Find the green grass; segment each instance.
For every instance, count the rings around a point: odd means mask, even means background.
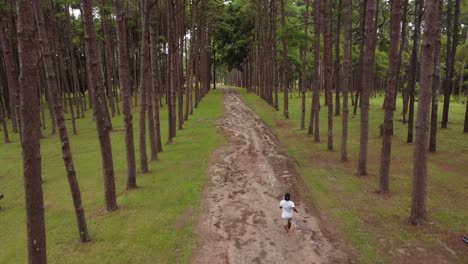
[[[89,110],[86,118],[77,120],[78,135],[71,137],[71,145],[92,242],[83,244],[78,241],[78,233],[70,193],[61,155],[59,139],[57,135],[49,136],[41,140],[47,236],[47,252],[49,263],[189,263],[196,241],[192,232],[192,225],[198,214],[202,189],[206,179],[205,170],[210,153],[226,140],[217,132],[214,121],[223,115],[222,91],[213,90],[203,100],[199,107],[185,124],[183,130],[178,130],[174,144],[163,146],[164,152],[159,154],[159,160],[150,163],[150,173],[137,176],[138,189],[133,191],[125,191],[126,171],[123,117],[117,116],[113,118],[112,146],[119,210],[112,213],[103,213],[102,209],[104,205],[103,182],[100,153],[96,129]],[[0,241],[3,241],[0,252],[0,263],[25,263],[27,254],[26,246],[25,217],[21,151],[18,135],[12,135],[13,143],[0,145],[0,192],[6,196],[0,203]],[[134,123],[136,155],[138,165],[138,112],[134,108]],[[167,136],[167,114],[165,108],[161,113],[163,145]],[[71,123],[67,125],[71,133]]]
[[[272,111],[271,107],[253,93],[247,93],[245,89],[238,89],[246,101],[274,131],[293,157],[298,161],[300,171],[312,196],[326,219],[332,221],[351,243],[359,258],[358,263],[401,263],[402,260],[389,252],[398,248],[414,253],[417,247],[425,249],[428,257],[432,255],[442,255],[454,263],[466,263],[468,256],[465,245],[460,241],[460,234],[468,234],[468,209],[467,205],[468,189],[468,162],[468,134],[462,134],[465,105],[457,102],[451,102],[448,129],[438,129],[438,152],[430,154],[428,168],[427,206],[429,218],[427,225],[416,227],[410,226],[407,221],[410,211],[412,177],[413,145],[406,143],[407,126],[401,123],[401,98],[398,99],[392,154],[390,184],[391,194],[383,196],[374,193],[378,188],[378,179],[381,145],[379,126],[383,120],[382,97],[378,96],[371,99],[369,133],[368,175],[364,177],[356,177],[359,146],[360,122],[359,113],[354,117],[350,111],[348,149],[349,161],[344,163],[340,162],[341,127],[341,117],[334,117],[334,151],[327,151],[327,109],[323,104],[320,113],[320,143],[314,143],[312,137],[307,135],[307,130],[300,130],[300,107],[301,101],[296,91],[289,101],[290,120],[284,120],[282,113],[282,103],[278,112]],[[308,93],[306,123],[308,122],[311,97]],[[456,257],[443,247],[441,243],[455,251]],[[438,109],[442,110],[442,102]],[[281,95],[279,102],[283,101]],[[425,260],[419,259],[418,263]]]

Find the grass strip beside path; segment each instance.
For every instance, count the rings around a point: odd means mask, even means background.
[[[382,96],[372,98],[370,105],[368,175],[364,177],[356,176],[359,145],[360,121],[359,115],[353,116],[351,110],[349,116],[348,149],[349,161],[344,163],[340,162],[341,127],[341,117],[334,116],[334,151],[327,151],[327,109],[322,106],[320,113],[320,143],[313,143],[313,137],[307,135],[307,129],[300,130],[301,99],[297,93],[292,94],[289,103],[290,120],[284,120],[282,106],[278,112],[253,93],[247,93],[245,89],[237,89],[244,99],[273,130],[290,154],[298,163],[300,172],[314,200],[327,221],[331,221],[351,244],[359,257],[358,263],[442,263],[445,259],[452,263],[467,263],[468,259],[467,247],[461,240],[461,234],[468,234],[468,212],[466,203],[468,195],[468,178],[465,174],[468,170],[468,135],[462,132],[465,105],[455,102],[451,103],[449,128],[438,130],[438,152],[430,154],[428,169],[428,208],[429,222],[423,226],[415,227],[408,224],[411,197],[413,145],[406,143],[407,126],[400,123],[401,98],[398,98],[395,119],[390,179],[391,194],[382,196],[375,193],[378,188],[378,179],[381,145],[382,140],[379,134],[379,126],[383,120]],[[306,121],[308,125],[311,97],[308,93]],[[281,94],[278,102],[284,102]]]
[[[125,191],[126,167],[123,122],[123,116],[117,116],[113,118],[112,146],[119,210],[112,213],[103,213],[103,180],[99,147],[97,135],[91,112],[87,112],[87,118],[77,120],[78,135],[72,137],[70,132],[71,146],[92,242],[84,244],[79,242],[71,197],[61,155],[59,139],[57,135],[48,136],[41,141],[45,202],[48,258],[49,263],[186,263],[190,261],[192,249],[196,243],[192,231],[192,225],[198,214],[202,189],[206,179],[205,170],[210,153],[219,145],[225,142],[224,138],[218,133],[215,122],[223,113],[223,91],[213,89],[202,101],[182,130],[177,130],[177,136],[174,144],[163,146],[164,152],[160,153],[158,160],[150,163],[150,173],[137,176],[138,189],[133,191]],[[0,144],[0,192],[6,196],[1,202],[0,219],[0,241],[3,241],[0,253],[0,263],[26,263],[26,232],[21,151],[18,135],[12,135],[13,144]],[[138,165],[138,110],[136,106],[133,111],[136,155]],[[163,145],[167,136],[167,113],[165,107],[161,113],[161,126]],[[67,120],[69,131],[72,125]],[[48,135],[49,128],[43,134]]]

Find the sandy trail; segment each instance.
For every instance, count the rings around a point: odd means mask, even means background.
[[[309,208],[297,197],[295,185],[298,176],[291,159],[284,154],[277,139],[256,113],[245,105],[235,91],[227,89],[224,96],[225,117],[220,121],[219,126],[229,139],[229,144],[220,148],[213,153],[207,172],[210,178],[204,197],[203,207],[196,231],[201,244],[193,255],[192,262],[197,264],[234,263],[348,263],[346,255],[325,237],[319,226],[319,220],[311,214]],[[291,192],[300,214],[295,214],[291,233],[289,237],[282,226],[281,211],[277,205],[285,192]]]

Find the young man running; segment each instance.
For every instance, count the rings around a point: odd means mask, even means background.
[[[293,211],[297,213],[298,213],[297,209],[295,208],[295,204],[291,200],[290,194],[286,193],[284,197],[284,200],[281,201],[279,205],[280,209],[282,209],[282,218],[284,219],[285,223],[284,227],[288,234],[291,228],[291,221],[293,217]]]

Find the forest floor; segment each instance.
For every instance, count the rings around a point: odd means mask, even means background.
[[[383,95],[373,95],[370,101],[369,124],[368,175],[358,178],[356,172],[359,147],[360,123],[359,112],[354,116],[350,108],[348,135],[348,162],[340,162],[341,126],[342,116],[333,116],[333,125],[334,151],[327,151],[327,109],[323,104],[320,113],[320,143],[313,142],[313,137],[307,134],[307,129],[300,129],[301,107],[301,98],[297,92],[290,93],[289,104],[290,120],[284,120],[282,107],[283,95],[279,95],[280,111],[276,111],[254,93],[247,93],[246,89],[236,89],[246,104],[254,110],[273,132],[279,140],[289,156],[295,160],[297,170],[305,184],[305,196],[310,196],[319,212],[323,222],[332,223],[338,233],[351,244],[353,260],[357,263],[441,263],[468,263],[468,245],[462,242],[461,235],[468,234],[468,206],[467,202],[468,192],[468,162],[468,134],[462,132],[466,105],[455,98],[450,105],[450,113],[448,129],[438,129],[437,152],[430,154],[428,162],[427,203],[428,220],[423,226],[413,226],[408,223],[411,201],[413,145],[406,142],[407,126],[401,122],[402,97],[398,97],[395,119],[390,179],[390,193],[386,195],[377,195],[379,165],[382,140],[379,134],[379,126],[383,119]],[[307,92],[306,103],[306,128],[308,123],[311,98],[311,94]],[[442,102],[439,106],[439,118],[442,113]]]
[[[200,241],[200,248],[193,254],[192,263],[350,263],[344,249],[345,245],[331,235],[319,218],[313,206],[303,194],[301,178],[295,168],[294,160],[288,157],[277,139],[270,129],[253,110],[246,106],[239,95],[233,89],[227,89],[224,97],[225,117],[219,121],[219,126],[229,140],[229,144],[219,148],[212,154],[207,171],[210,178],[205,190],[203,208],[195,232]],[[299,212],[294,218],[289,236],[283,227],[284,223],[281,217],[281,210],[278,205],[285,192],[290,192]]]

